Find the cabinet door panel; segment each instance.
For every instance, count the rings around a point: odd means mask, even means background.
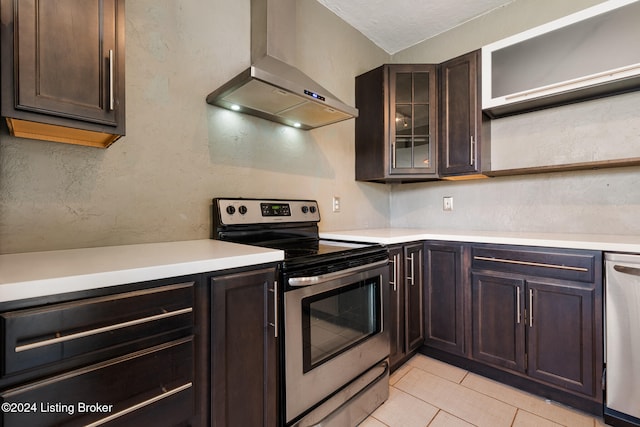
[[[524,280],[510,277],[492,276],[472,273],[472,293],[473,297],[472,310],[473,347],[472,352],[474,359],[502,367],[522,372],[525,370],[525,337],[523,316],[524,310]]]
[[[18,65],[16,77],[16,109],[42,113],[114,126],[118,120],[115,105],[111,105],[111,90],[118,99],[120,94],[117,72],[123,57],[118,55],[118,34],[116,30],[117,8],[123,5],[117,0],[106,0],[99,2],[89,2],[81,0],[20,0],[16,3],[16,16],[15,59]]]
[[[472,154],[470,140],[473,134],[471,111],[469,107],[472,94],[470,88],[471,71],[468,62],[458,62],[444,68],[443,83],[445,87],[446,119],[444,129],[451,148],[456,147],[446,151],[444,166],[448,169],[454,170],[458,169],[465,170],[472,166]]]
[[[464,330],[462,268],[462,247],[458,245],[447,246],[443,245],[434,245],[428,244],[426,248],[425,275],[426,279],[425,310],[425,343],[430,346],[458,354],[464,354]]]
[[[481,171],[481,144],[486,144],[485,150],[486,155],[483,161],[489,162],[488,147],[489,126],[482,127],[482,114],[479,102],[480,98],[479,69],[479,51],[475,51],[448,61],[440,65],[440,136],[439,140],[440,156],[439,164],[441,177],[475,174]],[[485,133],[484,139],[481,134],[481,130]]]
[[[391,158],[391,173],[424,173],[435,170],[434,145],[435,138],[431,138],[430,132],[435,129],[435,98],[431,98],[435,90],[435,67],[428,65],[421,66],[398,66],[390,68],[390,87],[391,99],[395,99],[394,110],[394,117],[390,118]]]
[[[275,277],[273,268],[254,272],[241,273],[212,278],[212,308],[211,317],[212,347],[211,351],[212,359],[212,426],[275,426],[277,422],[276,405],[276,393],[277,347],[273,329],[270,324],[274,323],[273,285]]]
[[[423,300],[423,269],[424,265],[423,256],[423,245],[421,244],[405,247],[405,271],[406,277],[405,292],[405,333],[406,351],[410,352],[418,348],[424,344]]]
[[[392,368],[401,361],[402,361],[405,355],[404,348],[404,302],[403,259],[403,252],[402,247],[389,248],[390,264],[389,263],[390,271],[390,294],[389,315],[391,327],[390,328],[390,364]]]
[[[589,395],[594,395],[593,309],[593,291],[579,287],[552,284],[548,282],[528,281],[527,285],[531,303],[528,333],[529,353],[528,359],[529,365],[528,372],[530,376]]]

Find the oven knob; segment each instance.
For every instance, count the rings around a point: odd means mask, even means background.
[[[316,212],[316,208],[315,206],[311,206],[309,207],[311,214],[312,212],[312,214]]]
[[[230,205],[228,207],[227,205],[226,211],[229,215],[233,215],[235,212],[235,207]]]
[[[310,209],[306,206],[302,206],[301,210],[305,215],[308,211]]]
[[[242,216],[243,215],[247,213],[247,207],[243,205],[242,204],[239,208],[239,212]]]

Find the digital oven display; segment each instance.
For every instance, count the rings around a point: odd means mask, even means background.
[[[291,212],[289,204],[285,203],[261,203],[261,211],[263,217],[284,216],[291,216]]]

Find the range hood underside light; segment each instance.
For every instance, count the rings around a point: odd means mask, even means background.
[[[345,112],[326,104],[327,98],[319,95],[324,101],[314,98],[315,92],[307,90],[309,94],[299,95],[291,91],[275,86],[251,76],[251,69],[248,69],[207,97],[208,103],[236,111],[256,116],[283,124],[307,130],[349,119],[358,116],[357,109],[353,108],[351,112]],[[305,89],[301,89],[299,93],[305,93]]]

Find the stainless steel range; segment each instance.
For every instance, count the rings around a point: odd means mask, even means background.
[[[319,239],[318,224],[320,217],[317,201],[293,200],[218,198],[213,200],[213,238],[240,243],[283,249],[286,257],[279,265],[280,303],[282,309],[278,315],[281,357],[283,416],[285,426],[355,426],[388,398],[388,381],[389,331],[386,316],[388,309],[388,250],[382,245],[344,242]]]

